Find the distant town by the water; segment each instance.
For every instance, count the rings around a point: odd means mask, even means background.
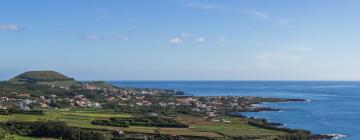
[[[267,102],[303,102],[305,99],[246,96],[199,96],[189,95],[180,90],[155,88],[124,88],[115,86],[108,83],[99,81],[91,82],[79,82],[54,71],[32,71],[26,72],[6,81],[0,83],[1,99],[0,103],[3,129],[10,131],[12,136],[27,137],[61,138],[70,139],[96,137],[96,139],[111,139],[152,138],[156,139],[160,138],[203,139],[255,139],[259,138],[294,139],[331,139],[338,135],[313,134],[309,131],[282,127],[282,123],[270,122],[265,119],[260,119],[243,116],[241,112],[278,111],[278,108],[265,107],[255,105]],[[220,126],[227,129],[219,129]]]

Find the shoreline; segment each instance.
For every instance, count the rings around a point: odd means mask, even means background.
[[[245,118],[257,120],[255,119],[261,119],[263,118],[255,118],[251,116],[246,116],[240,113],[247,112],[258,112],[275,111],[280,112],[278,111],[283,111],[284,109],[275,108],[266,106],[258,106],[256,105],[267,103],[279,103],[300,102],[311,102],[314,100],[304,99],[297,99],[281,97],[263,96],[250,96],[244,95],[246,96],[228,95],[198,95],[188,94],[184,92],[179,92],[183,94],[177,94],[174,96],[191,97],[202,97],[207,98],[228,97],[246,97],[244,98],[250,97],[264,99],[274,99],[274,101],[261,101],[249,104],[248,105],[249,108],[242,109],[235,112],[225,112],[225,114],[223,115],[229,116]],[[285,127],[287,124],[279,122],[272,122],[268,121],[267,124],[273,127],[283,128],[293,130],[300,130],[307,131],[311,133],[311,139],[340,139],[348,136],[344,134],[312,134],[310,130],[291,128]],[[263,119],[265,120],[267,121],[267,119]]]
[[[328,139],[329,140],[338,139],[342,139],[348,137],[348,135],[346,134],[337,134],[333,133],[327,134],[326,133],[322,134],[312,134],[311,130],[308,130],[300,128],[294,128],[284,127],[288,124],[284,123],[275,121],[268,121],[268,119],[266,118],[256,118],[255,116],[251,116],[245,115],[242,113],[251,112],[255,113],[260,112],[277,111],[277,112],[285,110],[283,109],[269,107],[263,106],[259,108],[269,108],[269,110],[254,111],[238,112],[231,112],[232,116],[237,117],[252,119],[258,119],[265,120],[268,125],[275,127],[293,129],[297,129],[301,130],[308,131],[311,133],[311,138],[313,139],[320,140],[324,140]],[[257,105],[265,103],[280,103],[299,102],[310,102],[314,100],[302,99],[295,99],[298,101],[294,101],[276,102],[264,102],[256,104],[253,104],[253,106],[258,107]]]

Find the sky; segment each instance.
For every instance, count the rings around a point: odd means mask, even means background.
[[[47,0],[1,0],[0,5],[0,80],[6,80],[25,71],[36,70],[54,70],[79,80],[360,80],[360,0],[354,0],[180,0]]]

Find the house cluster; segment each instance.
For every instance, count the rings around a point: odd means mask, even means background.
[[[250,110],[257,107],[244,103],[247,100],[256,100],[256,97],[226,96],[168,96],[171,95],[178,95],[176,90],[168,90],[140,88],[117,88],[106,86],[101,86],[90,84],[84,84],[83,89],[91,91],[96,94],[101,95],[101,99],[93,98],[86,98],[90,96],[87,96],[79,94],[74,94],[73,96],[59,97],[57,95],[35,96],[29,93],[24,93],[10,92],[11,97],[6,96],[0,97],[0,108],[16,107],[22,110],[29,110],[34,107],[45,108],[70,107],[93,108],[101,108],[104,103],[116,103],[121,106],[128,106],[132,107],[137,106],[157,106],[176,109],[180,108],[197,113],[205,114],[209,118],[213,118],[223,114],[225,109],[240,110],[244,108]],[[16,100],[16,105],[12,104],[8,101],[13,101]]]
[[[27,111],[32,109],[30,108],[55,108],[59,107],[55,104],[59,103],[63,103],[68,104],[72,107],[96,108],[101,108],[101,104],[97,102],[92,101],[88,99],[82,95],[77,95],[71,98],[68,97],[64,98],[59,97],[56,95],[42,96],[36,97],[32,97],[31,94],[27,93],[23,93],[11,92],[10,96],[4,96],[0,97],[0,109],[16,108],[20,110]]]
[[[69,101],[71,106],[76,107],[91,108],[101,108],[101,104],[97,102],[92,101],[89,99],[88,99],[83,95],[77,95],[72,98],[67,100]]]
[[[60,105],[69,105],[69,107],[97,108],[101,108],[102,104],[106,102],[120,101],[120,105],[147,106],[153,105],[153,101],[147,100],[145,96],[161,95],[166,94],[175,94],[176,91],[172,90],[166,90],[146,88],[143,89],[139,88],[119,88],[110,86],[100,82],[96,83],[86,83],[78,89],[92,91],[94,91],[104,98],[96,99],[96,100],[101,102],[94,101],[95,99],[89,99],[84,95],[79,94],[75,94],[75,96],[59,97],[56,95],[37,96],[30,93],[25,93],[11,92],[7,93],[4,92],[0,98],[0,107],[5,109],[11,107],[16,107],[22,110],[28,110],[35,107],[44,108],[56,108]],[[55,88],[60,88],[54,85],[49,85],[50,87]],[[14,104],[13,100],[17,100],[16,104]],[[129,102],[136,101],[133,103]]]

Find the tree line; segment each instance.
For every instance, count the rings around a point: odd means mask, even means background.
[[[169,118],[153,117],[149,117],[146,116],[142,117],[126,118],[114,117],[109,119],[111,120],[96,120],[92,121],[92,124],[98,125],[115,126],[122,127],[137,126],[156,127],[168,127],[185,128],[189,127],[189,125],[178,122],[173,119]]]
[[[39,121],[35,122],[10,122],[2,123],[2,128],[8,132],[10,132],[18,135],[36,137],[42,137],[57,138],[69,140],[104,140],[106,139],[105,135],[101,132],[99,132],[88,130],[80,129],[72,127],[67,126],[64,122],[56,121]]]

